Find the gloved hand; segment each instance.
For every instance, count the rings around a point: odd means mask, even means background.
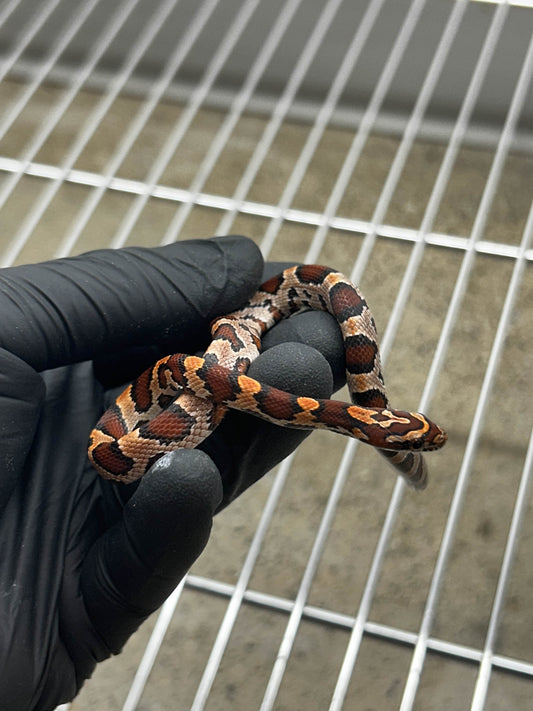
[[[162,603],[205,547],[214,515],[296,447],[308,433],[281,428],[242,413],[230,413],[201,449],[177,451],[160,459],[138,484],[120,485],[101,479],[89,464],[86,452],[89,431],[125,382],[162,355],[173,352],[195,352],[208,344],[211,318],[241,307],[262,280],[263,261],[254,243],[238,236],[178,243],[157,249],[101,250],[74,258],[0,271],[0,587],[0,710],[50,709],[73,698],[98,661],[119,652],[129,635]],[[329,398],[332,388],[332,373],[341,384],[344,357],[338,327],[328,314],[308,313],[288,319],[265,336],[264,352],[248,371],[255,378],[303,395]],[[306,345],[283,341],[308,341],[327,357]],[[272,266],[267,277],[281,269]]]

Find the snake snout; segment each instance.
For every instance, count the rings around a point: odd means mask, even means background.
[[[439,449],[446,443],[447,439],[447,435],[445,431],[433,422],[427,439],[427,445],[426,445],[428,449]]]

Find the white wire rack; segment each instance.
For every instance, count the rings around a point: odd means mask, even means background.
[[[443,452],[430,457],[431,483],[424,494],[409,493],[366,449],[327,433],[314,434],[298,451],[218,518],[206,553],[161,609],[133,638],[121,656],[102,664],[70,709],[310,709],[529,709],[533,692],[532,577],[533,516],[529,486],[533,462],[530,370],[533,261],[533,9],[530,3],[418,0],[225,0],[127,0],[105,3],[101,0],[5,0],[0,6],[0,205],[2,266],[72,254],[96,247],[155,244],[231,231],[253,236],[268,259],[330,263],[361,283],[378,321],[391,396],[398,405],[430,412],[449,429],[450,441]]]

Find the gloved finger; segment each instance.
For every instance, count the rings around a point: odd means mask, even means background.
[[[293,316],[278,323],[276,327],[266,333],[262,340],[262,350],[266,351],[276,345],[293,342],[307,344],[322,354],[329,364],[333,378],[333,393],[345,385],[345,372],[346,371],[344,345],[341,332],[338,323],[329,313],[316,311],[307,311]]]
[[[0,430],[2,438],[2,445],[0,449],[0,515],[6,505],[31,446],[38,421],[45,390],[42,378],[31,367],[11,353],[0,349]]]
[[[156,343],[144,343],[140,346],[124,349],[119,352],[106,354],[95,360],[94,365],[95,376],[104,387],[108,388],[117,386],[133,380],[146,369],[151,366],[161,358],[172,353],[185,351],[191,353],[205,350],[210,340],[210,334],[207,328],[205,334],[205,342],[189,344],[185,342],[184,334],[166,333],[161,333]],[[272,276],[279,274],[286,268],[294,266],[294,263],[282,262],[268,262],[263,265],[261,283]],[[303,341],[295,332],[295,337],[289,340]]]
[[[185,241],[154,249],[133,248],[94,251],[80,256],[1,270],[0,275],[0,311],[2,318],[0,345],[18,356],[38,371],[84,360],[89,360],[116,350],[178,337],[191,343],[201,339],[210,320],[216,315],[228,312],[242,305],[256,289],[261,277],[262,259],[259,251],[253,242],[243,237],[223,237],[209,240]]]
[[[293,451],[309,435],[311,431],[278,426],[249,414],[230,410],[220,426],[201,446],[215,462],[222,478],[224,495],[220,509],[227,505]],[[333,382],[330,368],[325,358],[312,347],[299,343],[284,343],[273,347],[259,357],[251,366],[248,373],[259,381],[296,394],[312,397],[327,398],[331,395]]]
[[[200,450],[178,450],[160,459],[143,478],[134,494],[124,508],[123,518],[96,542],[85,561],[81,579],[82,591],[88,613],[92,623],[111,651],[118,652],[126,640],[148,615],[161,605],[205,547],[211,530],[212,518],[222,496],[222,485],[218,471],[210,458]]]

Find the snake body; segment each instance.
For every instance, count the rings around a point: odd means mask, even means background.
[[[103,477],[123,482],[131,482],[139,478],[164,454],[179,448],[194,448],[210,435],[230,408],[247,412],[280,425],[306,429],[327,429],[356,438],[375,447],[414,488],[424,488],[428,473],[421,452],[440,448],[446,441],[446,432],[421,413],[390,409],[382,374],[375,324],[367,303],[357,288],[339,272],[319,265],[306,265],[288,269],[265,282],[243,308],[214,321],[211,327],[212,340],[203,357],[175,354],[162,358],[133,382],[103,415],[90,435],[88,455],[93,465]],[[309,309],[327,311],[336,318],[342,333],[345,350],[347,383],[353,404],[294,395],[259,382],[246,375],[249,365],[259,355],[262,335],[281,320],[295,313]]]

